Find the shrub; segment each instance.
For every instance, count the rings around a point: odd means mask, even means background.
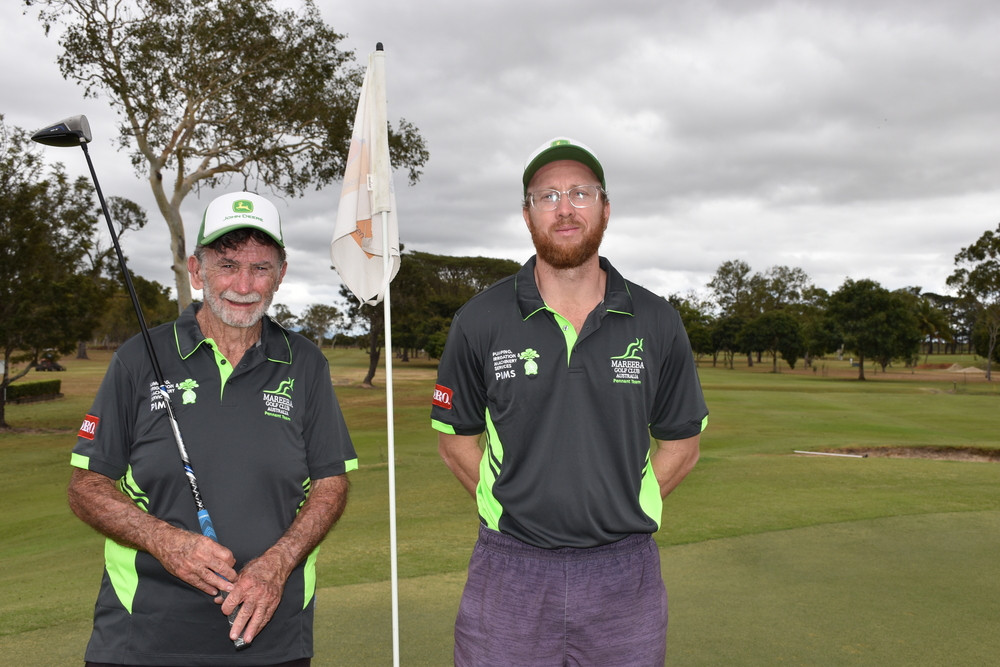
[[[30,401],[44,400],[52,398],[61,397],[61,380],[56,379],[37,382],[23,383],[9,385],[6,389],[6,402],[11,403],[32,402]]]

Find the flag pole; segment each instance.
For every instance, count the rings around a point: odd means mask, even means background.
[[[392,263],[389,228],[389,210],[391,206],[391,182],[379,182],[375,184],[372,212],[381,212],[384,298],[383,297],[386,386],[387,442],[390,536],[390,563],[393,663],[394,667],[399,667],[399,621],[397,528],[395,474],[393,366],[393,353],[391,327],[390,284],[392,275]],[[376,72],[374,79],[378,84],[375,90],[376,101],[371,118],[373,125],[371,134],[374,144],[378,144],[374,151],[376,163],[382,159],[386,160],[386,165],[372,164],[375,178],[391,179],[391,171],[388,164],[388,132],[384,69],[384,47],[379,41],[372,59]]]
[[[387,441],[390,529],[390,559],[393,653],[393,666],[399,667],[399,627],[398,576],[396,501],[394,454],[394,408],[393,385],[393,354],[391,330],[390,288],[387,283],[383,302],[384,312],[386,378]],[[391,265],[388,244],[388,212],[382,212],[383,244],[383,265],[388,276]]]

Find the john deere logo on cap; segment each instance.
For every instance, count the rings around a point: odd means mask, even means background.
[[[232,208],[233,212],[238,213],[249,213],[253,212],[254,208],[253,202],[245,199],[240,199],[242,200],[237,200],[233,203]]]
[[[553,147],[563,145],[570,145],[571,141],[564,139],[557,139],[551,143],[552,148]]]

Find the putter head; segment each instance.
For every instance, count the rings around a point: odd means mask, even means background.
[[[31,138],[33,141],[50,146],[65,147],[79,146],[80,144],[89,143],[92,139],[89,123],[85,115],[77,115],[65,119],[34,133]]]

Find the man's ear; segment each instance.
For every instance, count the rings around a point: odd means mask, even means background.
[[[281,266],[278,279],[274,289],[275,292],[277,292],[284,277],[285,276],[288,264],[286,260]]]
[[[188,257],[187,265],[192,288],[199,290],[203,289],[203,283],[200,276],[200,264],[195,256],[192,255]]]

